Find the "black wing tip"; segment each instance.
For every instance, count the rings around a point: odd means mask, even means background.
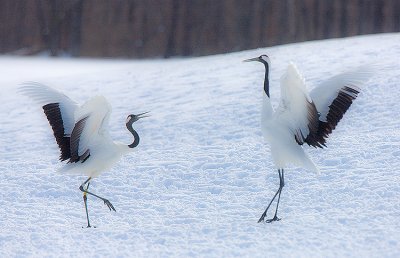
[[[83,155],[79,155],[79,143],[81,135],[82,132],[85,126],[87,120],[89,116],[85,116],[76,123],[71,134],[70,143],[70,151],[71,155],[70,159],[67,163],[76,163],[80,161],[85,162],[90,155],[89,150],[86,150],[84,154]]]
[[[311,135],[313,135],[317,132],[319,124],[319,114],[313,101],[309,102],[307,102],[307,113],[308,111],[307,118],[308,122],[307,126],[309,131],[307,136],[304,136],[303,132],[300,130],[296,130],[294,135],[296,141],[299,145],[303,145]]]
[[[326,147],[326,140],[332,132],[343,117],[343,116],[350,107],[353,102],[357,97],[360,91],[351,86],[345,85],[339,92],[337,97],[334,99],[329,107],[329,111],[326,118],[326,122],[320,121],[319,120],[318,129],[315,134],[311,134],[311,132],[305,140],[306,143],[311,146],[321,148]]]
[[[71,157],[70,148],[70,138],[65,136],[65,131],[62,117],[61,112],[59,107],[59,103],[50,103],[43,106],[42,107],[49,123],[53,131],[53,134],[58,145],[61,153],[60,156],[60,160],[63,161],[68,159]]]

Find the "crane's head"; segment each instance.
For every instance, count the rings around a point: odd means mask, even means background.
[[[126,120],[126,124],[132,124],[142,118],[149,117],[149,115],[145,115],[149,113],[150,112],[143,112],[145,113],[141,113],[137,115],[133,114],[128,115],[127,119]]]
[[[258,57],[244,60],[243,62],[246,62],[257,61],[269,66],[270,64],[270,59],[267,55],[263,54]]]

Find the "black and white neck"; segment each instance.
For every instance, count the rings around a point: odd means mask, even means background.
[[[255,61],[263,63],[265,67],[265,72],[264,87],[264,91],[268,98],[270,97],[269,90],[269,74],[270,60],[268,56],[266,55],[262,55],[258,57],[245,60],[243,61],[246,62],[250,62]]]
[[[127,129],[131,132],[134,138],[134,141],[130,144],[128,146],[129,148],[133,148],[137,147],[140,141],[140,138],[138,134],[133,128],[132,126],[133,122],[131,121],[129,121],[126,125]]]
[[[266,55],[262,55],[259,57],[259,61],[264,64],[265,68],[265,72],[264,87],[264,91],[267,96],[270,97],[269,88],[269,72],[270,60],[268,56]]]
[[[133,143],[128,145],[128,147],[132,149],[138,146],[140,139],[140,138],[137,132],[133,129],[132,124],[142,118],[147,117],[150,115],[145,115],[149,113],[150,112],[146,112],[136,115],[133,114],[129,115],[128,116],[126,120],[126,125],[127,129],[131,132],[134,138],[134,139]]]

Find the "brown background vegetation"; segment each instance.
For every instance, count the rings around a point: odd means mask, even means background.
[[[400,31],[400,0],[394,0],[62,0],[0,0],[0,53],[31,54],[47,51],[52,55],[119,57],[163,57],[213,54],[301,41],[358,35],[363,34]]]

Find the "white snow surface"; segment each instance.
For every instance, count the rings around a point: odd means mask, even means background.
[[[400,251],[400,34],[394,33],[301,43],[205,57],[138,61],[0,57],[0,228],[0,257],[69,257],[73,256],[108,257],[363,257],[400,257]],[[346,114],[328,141],[328,149],[305,148],[320,170],[321,175],[299,168],[287,168],[279,213],[280,221],[269,224],[256,222],[279,186],[278,173],[274,168],[268,146],[261,137],[260,116],[264,67],[257,63],[241,63],[245,59],[268,53],[272,63],[271,82],[271,98],[275,108],[279,102],[279,78],[292,60],[306,79],[309,90],[329,77],[360,65],[376,65],[376,73]],[[38,81],[62,91],[74,100],[81,103],[96,95],[104,95],[113,107],[110,122],[110,132],[114,140],[130,143],[132,139],[125,127],[127,114],[151,111],[151,116],[134,124],[142,139],[136,151],[127,155],[113,168],[91,182],[90,190],[110,200],[118,212],[112,212],[99,200],[88,196],[90,222],[98,228],[87,228],[82,195],[78,188],[86,176],[57,173],[59,152],[50,128],[40,106],[16,91],[23,81]],[[273,217],[273,207],[267,217]]]

